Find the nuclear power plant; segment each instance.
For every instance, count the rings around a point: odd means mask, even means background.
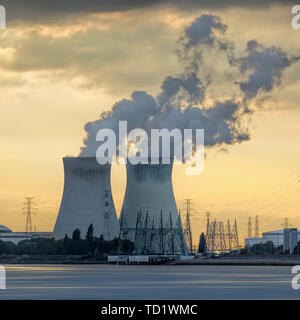
[[[112,197],[110,180],[111,164],[100,165],[97,161],[95,157],[63,157],[64,171],[64,186],[63,195],[59,212],[54,229],[54,237],[61,240],[67,234],[70,238],[74,230],[78,228],[82,234],[86,233],[90,225],[93,224],[95,236],[103,235],[105,240],[112,240],[119,235],[119,225]]]
[[[120,217],[121,238],[128,239],[136,243],[136,249],[138,254],[187,254],[187,250],[180,216],[178,212],[173,192],[172,183],[172,176],[173,160],[171,159],[170,164],[162,164],[161,158],[158,164],[138,164],[134,165],[128,162],[126,166],[127,172],[127,183],[125,195]]]
[[[118,221],[111,193],[110,174],[111,164],[100,165],[94,157],[67,157],[63,159],[65,176],[63,196],[60,209],[54,229],[54,238],[61,239],[67,234],[70,238],[74,230],[78,228],[84,235],[90,224],[93,224],[95,236],[103,235],[104,239],[111,240],[116,237],[133,241],[136,248],[136,254],[179,254],[184,255],[188,253],[181,221],[175,201],[172,185],[172,174],[173,160],[171,159],[170,164],[162,164],[161,160],[156,164],[127,164],[127,183],[124,201],[119,221]]]

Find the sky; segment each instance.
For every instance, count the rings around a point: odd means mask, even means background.
[[[63,188],[63,174],[62,157],[69,155],[78,156],[86,136],[85,123],[97,120],[102,112],[110,110],[115,103],[130,98],[133,91],[145,91],[155,97],[161,92],[161,84],[166,77],[182,73],[182,66],[176,53],[180,38],[196,18],[204,14],[218,16],[227,27],[226,36],[235,46],[236,55],[244,56],[248,41],[255,40],[267,48],[278,47],[290,57],[300,55],[300,30],[293,30],[291,26],[291,13],[292,3],[288,1],[200,1],[129,1],[41,1],[0,0],[7,10],[7,29],[0,31],[0,141],[1,150],[0,171],[0,223],[16,231],[25,230],[25,220],[22,210],[25,195],[35,197],[37,212],[32,219],[37,231],[52,231],[59,209]],[[258,214],[260,223],[260,232],[281,229],[284,218],[288,218],[292,226],[300,228],[300,162],[300,89],[300,61],[283,70],[280,80],[271,90],[260,96],[259,107],[256,100],[251,102],[256,111],[246,120],[249,139],[231,144],[220,144],[206,149],[205,168],[200,176],[185,176],[184,165],[175,165],[173,173],[173,188],[178,207],[182,207],[185,198],[193,199],[196,204],[192,219],[194,241],[205,228],[206,211],[213,217],[224,221],[237,219],[241,242],[247,234],[247,219]],[[227,82],[227,74],[224,68],[226,57],[221,55],[211,57],[212,64],[218,72],[210,83],[209,92],[204,103],[208,103],[216,98],[224,99],[237,94]],[[112,186],[117,214],[121,209],[126,183],[125,167],[114,165],[112,169]]]

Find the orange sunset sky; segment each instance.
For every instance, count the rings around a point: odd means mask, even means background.
[[[38,231],[52,231],[58,212],[63,189],[63,174],[62,157],[68,155],[77,156],[83,144],[85,123],[96,120],[102,111],[109,110],[114,103],[123,98],[129,98],[133,90],[144,90],[155,96],[159,91],[162,80],[167,76],[181,72],[181,67],[174,53],[180,34],[194,19],[204,13],[218,15],[228,26],[227,35],[241,52],[248,41],[254,39],[266,45],[280,47],[289,55],[300,55],[300,30],[293,30],[291,26],[291,5],[277,0],[265,7],[254,0],[253,6],[232,4],[224,5],[202,5],[180,6],[167,1],[161,4],[151,5],[109,10],[90,10],[69,12],[37,12],[37,18],[28,11],[17,10],[17,1],[13,1],[14,6],[7,5],[7,30],[0,30],[0,144],[1,148],[0,167],[0,224],[5,225],[15,231],[23,231],[25,227],[25,217],[22,212],[24,196],[34,196],[37,209],[32,222]],[[192,198],[195,202],[195,209],[192,219],[193,236],[196,241],[205,227],[205,215],[208,210],[213,217],[225,220],[237,218],[240,240],[247,235],[247,219],[259,214],[260,232],[281,229],[284,218],[288,218],[292,226],[300,227],[300,61],[284,71],[281,85],[270,93],[263,106],[251,118],[249,124],[251,140],[230,146],[206,149],[205,169],[201,176],[185,176],[184,165],[174,165],[173,184],[176,200],[180,209],[185,198]],[[118,215],[122,204],[126,182],[125,167],[113,165],[112,174],[113,195]],[[218,94],[218,85],[211,84],[213,94]]]

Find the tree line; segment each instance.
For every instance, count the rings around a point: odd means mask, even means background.
[[[133,254],[134,248],[134,243],[129,240],[123,240],[115,237],[113,240],[104,240],[103,234],[98,237],[94,236],[93,231],[93,225],[91,224],[88,229],[87,233],[84,238],[81,237],[81,233],[79,229],[74,230],[71,238],[70,239],[66,233],[64,239],[56,240],[53,238],[40,238],[24,240],[20,241],[16,244],[10,242],[0,241],[0,254],[31,255],[87,255],[95,258],[100,259],[110,254]]]

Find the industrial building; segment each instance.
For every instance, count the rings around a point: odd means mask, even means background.
[[[74,230],[78,228],[84,236],[87,231],[89,226],[93,223],[94,233],[95,236],[103,235],[105,240],[112,240],[119,235],[119,225],[112,197],[110,180],[111,164],[100,165],[97,161],[95,157],[65,157],[63,160],[65,177],[63,195],[59,212],[54,229],[54,237],[61,240],[67,234],[70,238]]]
[[[251,246],[262,243],[262,237],[249,237],[245,239],[245,247],[250,246]]]
[[[283,231],[283,252],[286,253],[293,253],[294,249],[296,246],[298,242],[299,237],[299,233],[297,229],[298,228],[285,228]]]
[[[52,232],[14,232],[8,228],[2,225],[0,225],[0,241],[12,242],[12,243],[16,244],[21,241],[24,240],[28,240],[36,238],[51,238],[52,236]]]
[[[272,241],[275,247],[277,247],[281,245],[283,245],[283,229],[279,230],[276,230],[262,233],[262,243],[265,243],[269,241]]]
[[[135,242],[136,246],[137,254],[187,254],[187,247],[185,242],[181,220],[175,201],[172,185],[172,174],[173,160],[171,159],[170,164],[163,164],[160,158],[158,164],[135,164],[127,163],[126,167],[127,173],[127,183],[125,195],[120,218],[121,237]]]
[[[284,251],[292,249],[293,250],[297,243],[300,239],[300,231],[296,228],[286,228],[284,229],[276,230],[262,233],[262,237],[249,237],[245,239],[245,248],[248,244],[248,246],[252,246],[255,244],[263,243],[264,244],[268,242],[269,241],[273,242],[274,247],[277,247],[283,245],[284,247]]]

